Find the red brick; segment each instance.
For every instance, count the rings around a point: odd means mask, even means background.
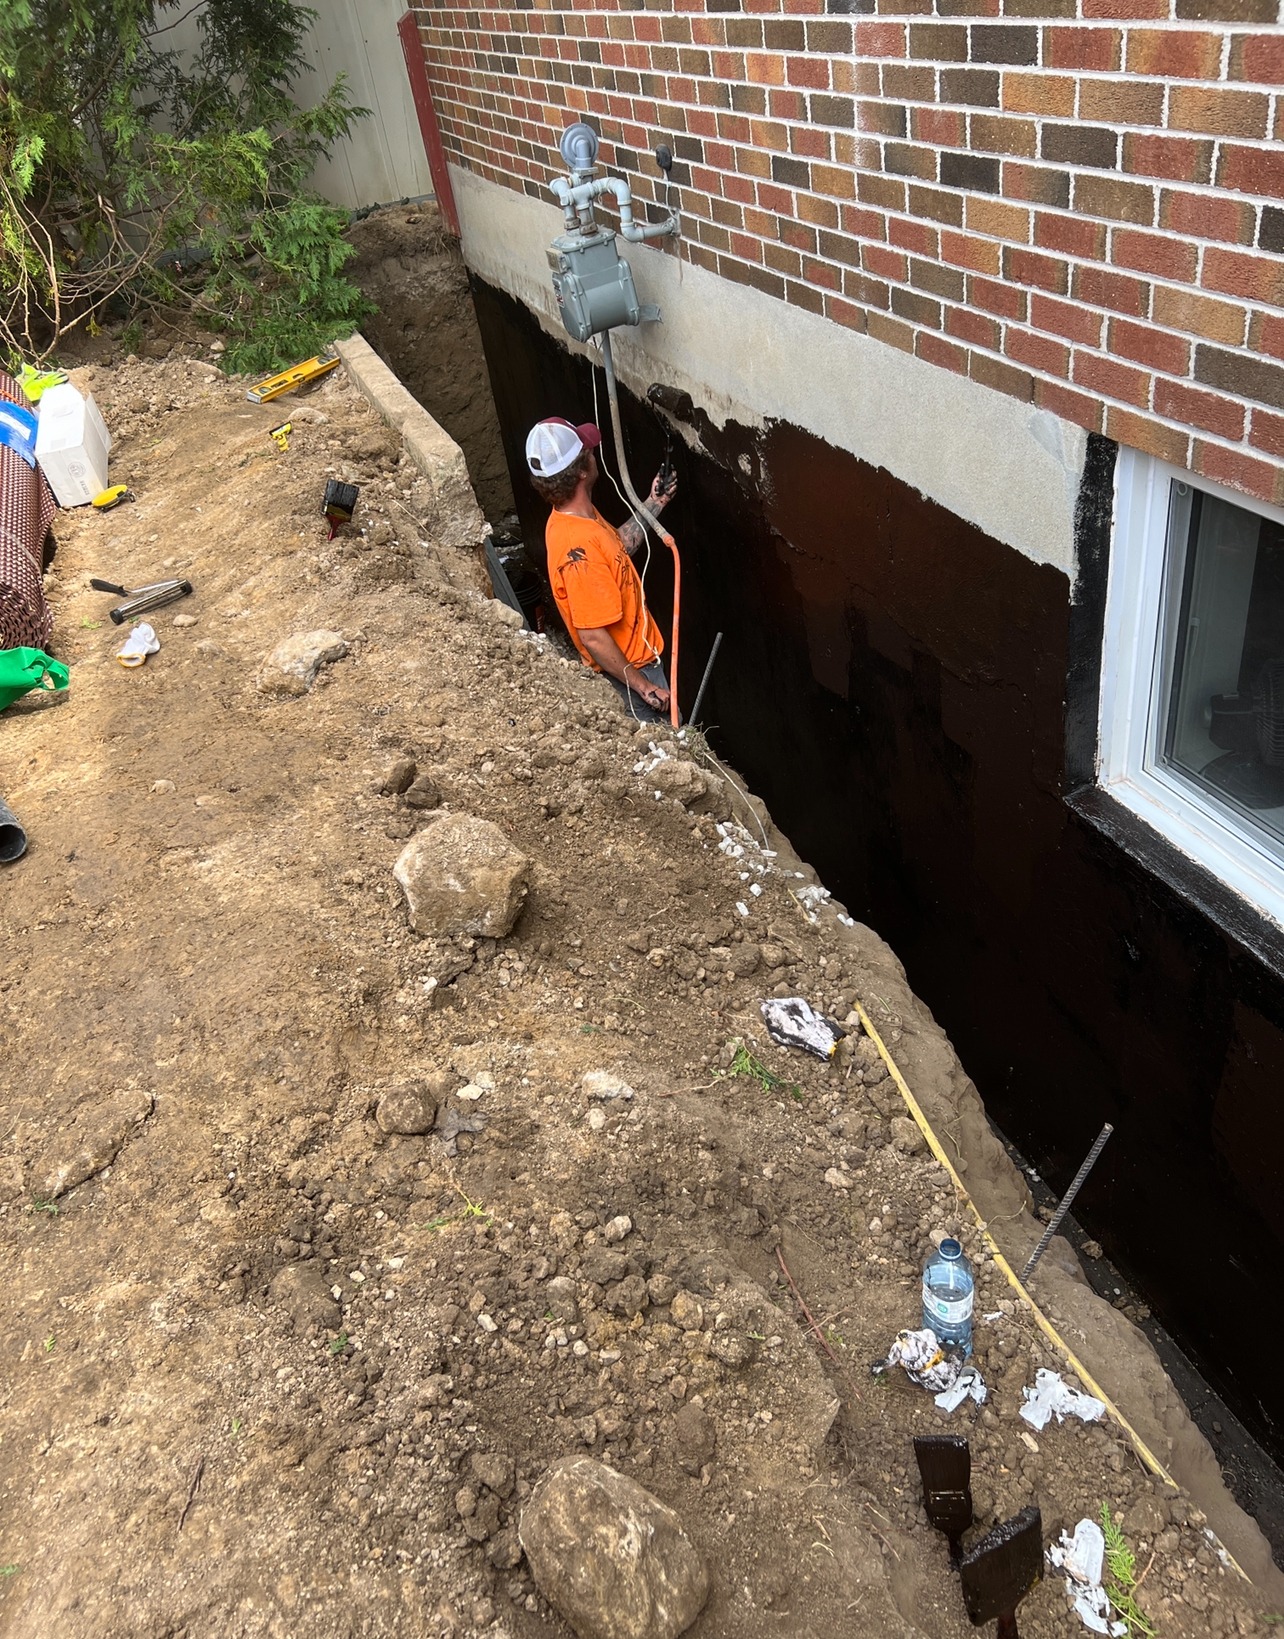
[[[913,219],[893,218],[888,223],[887,236],[889,243],[924,257],[937,258],[939,250],[938,235],[936,229]]]
[[[1110,406],[1107,411],[1105,430],[1108,436],[1127,446],[1155,456],[1176,466],[1186,466],[1189,435],[1184,432],[1169,428],[1149,418]]]
[[[848,329],[864,333],[866,329],[866,315],[864,309],[833,295],[828,295],[825,302],[826,317]]]
[[[826,92],[830,87],[830,68],[828,58],[821,56],[791,56],[787,59],[786,78],[788,84]]]
[[[1284,198],[1284,150],[1259,146],[1223,145],[1218,161],[1217,180],[1219,186],[1235,191],[1274,198]]]
[[[1269,99],[1265,94],[1230,89],[1177,85],[1170,89],[1167,122],[1169,129],[1195,132],[1200,134],[1247,138],[1262,138],[1268,133]]]
[[[878,245],[864,244],[861,253],[861,264],[864,269],[882,279],[905,283],[908,276],[908,267],[906,257],[902,254]]]
[[[1053,25],[1044,28],[1042,61],[1045,67],[1093,72],[1108,72],[1118,70],[1121,62],[1121,31],[1113,28],[1091,28]]]
[[[841,271],[830,264],[804,257],[803,270],[803,277],[811,283],[827,290],[836,291],[841,289]]]
[[[1184,29],[1175,24],[1162,29],[1134,29],[1128,35],[1126,65],[1130,73],[1168,77],[1215,80],[1219,75],[1223,37],[1218,33]]]
[[[1124,136],[1122,169],[1130,173],[1192,183],[1209,183],[1212,173],[1213,142],[1189,138],[1135,133],[1129,132]]]
[[[1245,406],[1222,396],[1192,388],[1183,383],[1161,378],[1155,381],[1153,406],[1156,413],[1170,420],[1211,432],[1230,441],[1239,441],[1244,436]]]
[[[752,84],[782,86],[786,83],[786,69],[785,60],[780,54],[764,53],[750,53],[746,61],[746,78]]]
[[[1034,242],[1042,248],[1061,252],[1081,258],[1099,260],[1105,257],[1107,229],[1103,223],[1059,213],[1040,212],[1035,215]]]
[[[841,219],[843,230],[848,234],[876,241],[884,241],[887,237],[886,220],[882,214],[864,207],[843,205]]]
[[[1024,320],[1027,314],[1028,302],[1027,293],[1005,281],[993,281],[977,276],[970,276],[968,282],[968,297],[970,304],[1008,319]]]
[[[1104,407],[1097,398],[1078,393],[1060,384],[1040,379],[1035,382],[1034,402],[1037,406],[1092,431],[1101,432],[1104,418]]]
[[[1193,282],[1198,258],[1197,246],[1187,240],[1116,227],[1111,240],[1111,261],[1114,266],[1132,269],[1179,283]]]
[[[1151,377],[1149,373],[1094,353],[1078,352],[1074,355],[1072,378],[1077,385],[1091,389],[1105,397],[1143,407],[1148,404]]]
[[[1065,294],[1069,287],[1069,266],[1065,261],[1036,252],[1009,246],[1003,250],[1003,270],[1004,278],[1018,285],[1034,286],[1058,294]]]
[[[1254,208],[1243,202],[1205,194],[1184,193],[1165,189],[1160,197],[1159,226],[1177,234],[1238,244],[1251,244],[1254,233],[1255,215]]]
[[[1249,346],[1254,352],[1263,353],[1284,361],[1284,316],[1264,313],[1257,313],[1252,316],[1249,329]]]
[[[791,152],[810,158],[828,160],[834,157],[831,148],[831,137],[828,131],[816,127],[796,126],[791,129]]]
[[[1124,357],[1171,375],[1186,375],[1190,364],[1190,343],[1179,335],[1121,319],[1111,319],[1108,331],[1108,348],[1113,355]]]
[[[1091,348],[1101,347],[1103,330],[1106,322],[1102,315],[1094,310],[1070,303],[1058,301],[1040,293],[1034,293],[1031,298],[1030,323],[1038,329],[1056,334]]]
[[[855,54],[859,57],[872,58],[902,58],[906,56],[907,44],[905,25],[901,23],[860,21],[855,28]]]
[[[1193,470],[1211,479],[1242,491],[1256,498],[1277,505],[1284,501],[1284,468],[1256,459],[1240,450],[1196,440],[1190,462]]]
[[[1284,83],[1284,33],[1268,33],[1237,35],[1233,37],[1230,58],[1230,78],[1275,86]]]
[[[773,120],[798,121],[807,118],[806,98],[799,92],[777,88],[771,88],[768,98],[768,113]]]
[[[1284,307],[1284,263],[1276,257],[1235,252],[1211,246],[1205,253],[1201,280],[1202,288],[1226,293],[1277,307]]]
[[[941,258],[946,262],[972,271],[997,277],[1001,271],[1001,247],[995,243],[969,235],[946,230],[941,235]]]
[[[911,130],[914,140],[946,147],[966,147],[967,116],[963,111],[954,109],[916,107],[911,110]]]
[[[1072,278],[1072,291],[1076,300],[1135,317],[1146,317],[1149,311],[1150,287],[1143,281],[1102,268],[1081,265],[1074,270]]]
[[[915,350],[918,356],[930,363],[966,376],[968,369],[968,355],[966,349],[949,342],[930,331],[921,331],[916,338]]]
[[[1001,328],[995,320],[963,308],[947,308],[944,326],[947,332],[970,344],[997,350],[1001,341]]]
[[[1066,345],[1042,335],[1009,325],[1004,332],[1004,352],[1016,361],[1047,374],[1063,378],[1068,374],[1070,350]]]
[[[1249,439],[1254,446],[1272,455],[1284,459],[1284,417],[1259,408],[1254,408],[1252,416]]]

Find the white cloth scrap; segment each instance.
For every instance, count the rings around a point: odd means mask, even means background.
[[[1036,1430],[1042,1430],[1054,1414],[1060,1423],[1069,1415],[1085,1422],[1097,1421],[1103,1416],[1106,1408],[1102,1401],[1083,1392],[1071,1389],[1059,1374],[1046,1368],[1037,1370],[1034,1388],[1023,1387],[1024,1403],[1020,1409],[1020,1416]]]
[[[769,1034],[780,1045],[800,1048],[826,1060],[832,1058],[839,1041],[847,1032],[815,1012],[808,1002],[800,997],[764,1000],[759,1006]]]
[[[1047,1558],[1054,1567],[1064,1571],[1066,1592],[1076,1612],[1090,1631],[1117,1639],[1127,1634],[1127,1624],[1112,1619],[1109,1598],[1102,1584],[1105,1546],[1103,1531],[1092,1519],[1084,1518],[1079,1521],[1073,1536],[1063,1531],[1059,1543],[1048,1547]]]
[[[950,1414],[969,1397],[979,1405],[984,1404],[988,1395],[987,1387],[979,1370],[974,1366],[967,1365],[963,1368],[952,1387],[935,1395],[935,1405]]]
[[[124,666],[132,669],[143,665],[148,655],[159,651],[160,645],[152,626],[147,623],[139,623],[134,626],[116,655],[117,660]]]

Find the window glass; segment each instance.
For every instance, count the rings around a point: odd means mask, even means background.
[[[1170,487],[1167,586],[1155,744],[1158,765],[1191,783],[1257,845],[1284,859],[1284,530],[1279,523],[1215,495],[1174,480]]]

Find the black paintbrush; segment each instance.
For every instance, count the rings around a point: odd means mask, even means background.
[[[1042,1575],[1043,1561],[1041,1518],[1038,1506],[1029,1506],[991,1531],[961,1559],[960,1574],[966,1610],[974,1626],[997,1618],[997,1639],[1019,1639],[1016,1617],[1017,1606]]]
[[[973,1522],[973,1508],[970,1487],[970,1450],[967,1438],[954,1435],[932,1435],[914,1437],[914,1448],[923,1484],[924,1507],[931,1524],[946,1535],[949,1542],[951,1564],[957,1568],[960,1559],[962,1535]]]

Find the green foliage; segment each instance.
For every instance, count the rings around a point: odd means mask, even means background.
[[[1134,1591],[1137,1585],[1135,1556],[1128,1546],[1121,1528],[1115,1520],[1108,1504],[1102,1504],[1099,1518],[1105,1542],[1106,1564],[1105,1590],[1118,1619],[1126,1624],[1130,1636],[1139,1635],[1154,1639],[1155,1630],[1138,1606]]]
[[[291,91],[306,63],[302,47],[313,12],[288,0],[215,0],[198,11],[199,43],[184,55],[170,43],[174,28],[186,15],[175,0],[0,0],[0,342],[12,352],[44,357],[67,331],[107,309],[123,315],[160,303],[187,301],[203,323],[228,335],[227,367],[264,370],[293,363],[355,326],[370,308],[342,271],[353,252],[343,239],[347,217],[305,190],[313,165],[368,111],[352,106],[341,75],[309,110],[297,107]]]
[[[715,1072],[721,1077],[747,1077],[754,1080],[767,1092],[785,1091],[796,1101],[802,1099],[797,1085],[788,1082],[773,1072],[752,1053],[743,1041],[737,1039],[734,1043],[734,1055],[730,1067],[723,1071]]]

